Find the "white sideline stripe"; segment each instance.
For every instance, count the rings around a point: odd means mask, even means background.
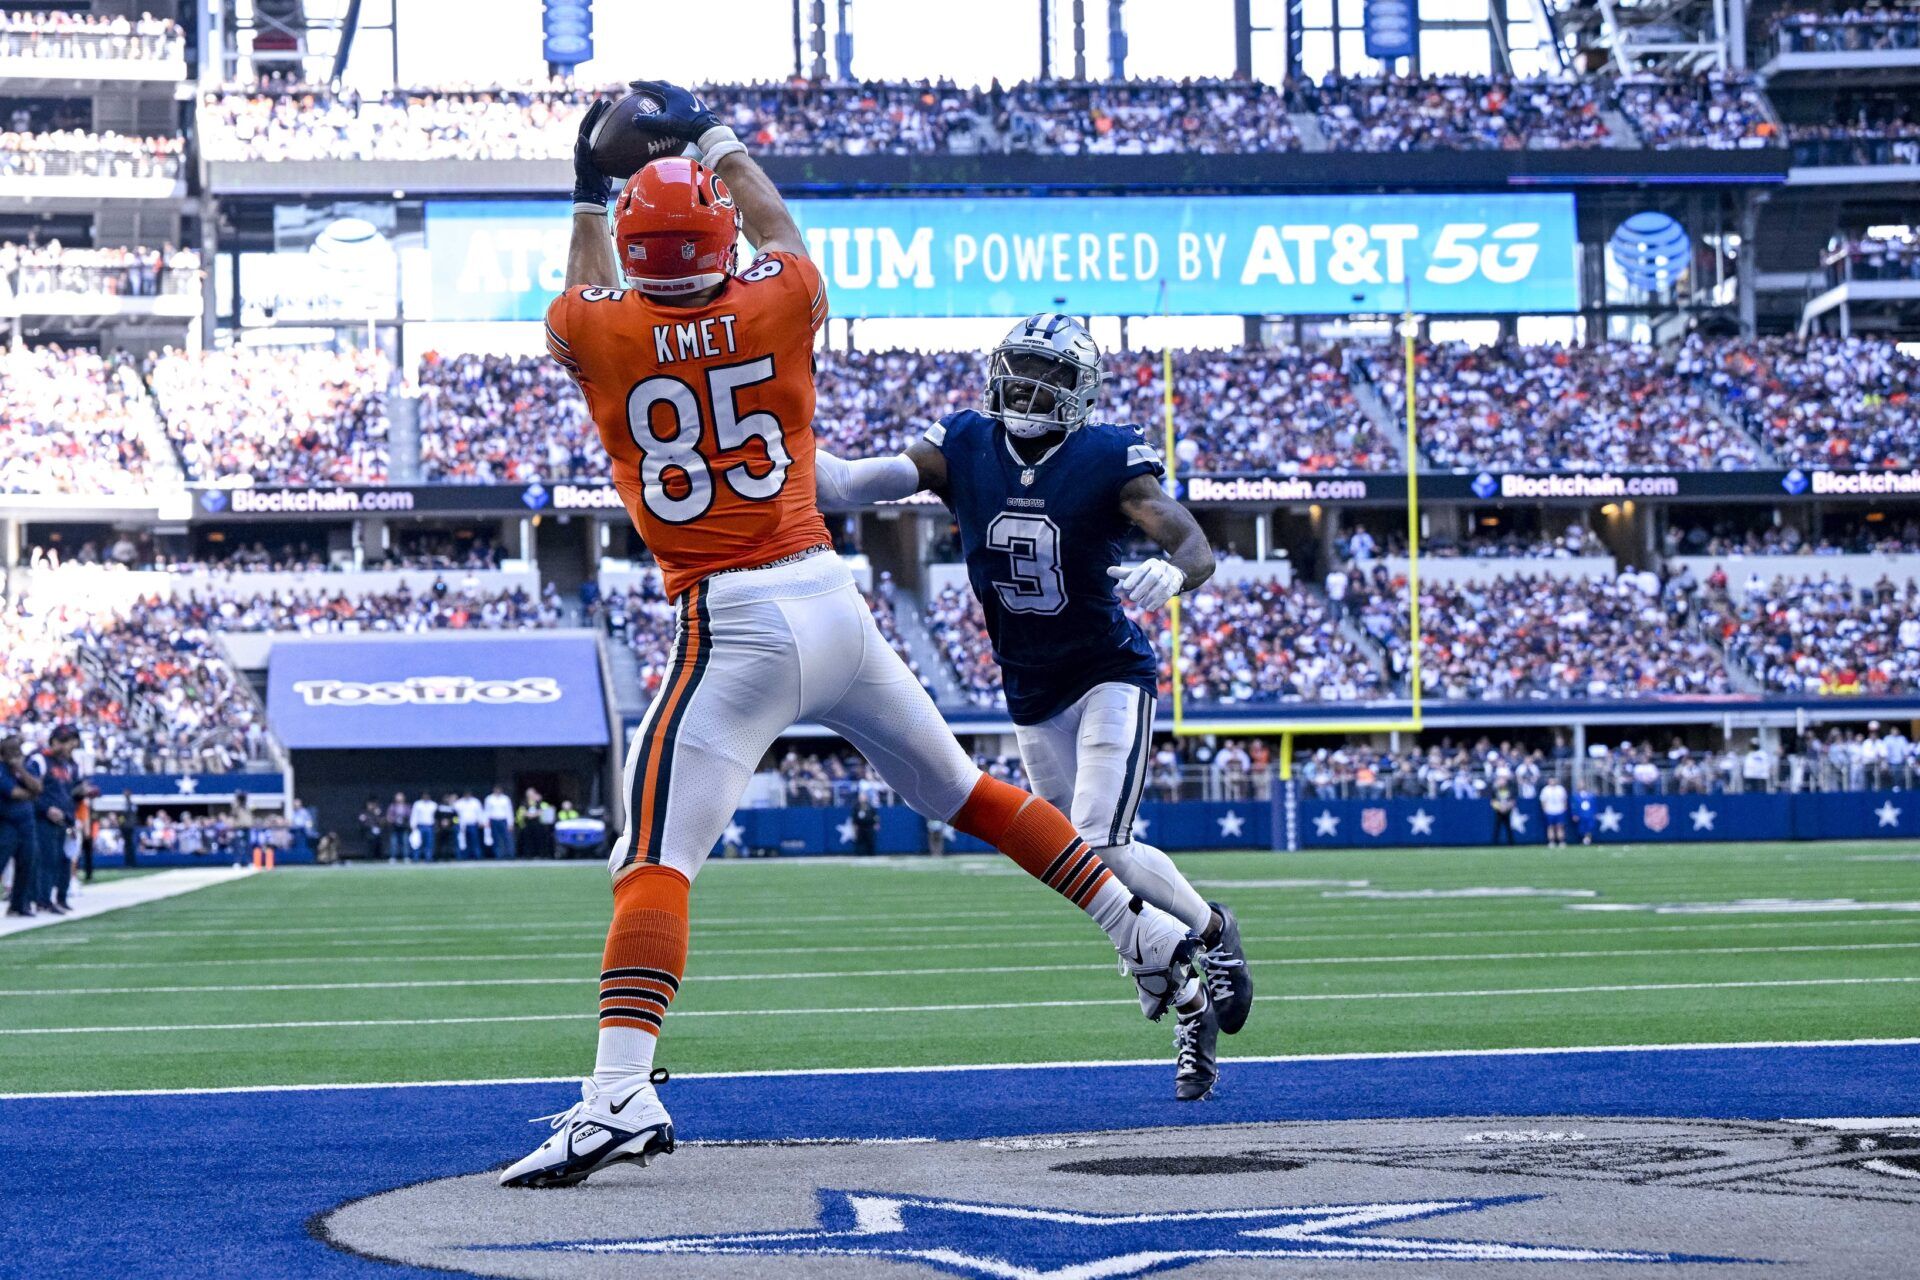
[[[1864,1038],[1776,1041],[1693,1042],[1360,1052],[1232,1057],[1234,1063],[1279,1064],[1625,1053],[1663,1053],[1840,1048],[1920,1047],[1920,1038]],[[366,1089],[457,1088],[543,1084],[579,1085],[579,1076],[556,1076],[414,1081],[341,1082],[145,1089],[0,1093],[0,1101],[344,1091]],[[895,1075],[1025,1070],[1070,1070],[1166,1067],[1164,1058],[1151,1058],[828,1068],[774,1069],[725,1072],[675,1072],[674,1079],[689,1080]]]
[[[223,867],[216,868],[182,868],[81,886],[71,894],[71,909],[65,916],[45,913],[29,917],[0,917],[0,938],[72,922],[226,883],[254,874],[253,868]],[[38,940],[64,946],[74,941],[64,933]]]
[[[530,939],[551,928],[605,927],[598,921],[575,918],[562,921],[481,921],[468,923],[234,928],[212,923],[189,929],[92,931],[83,938],[57,937],[23,939],[21,945],[36,942],[70,944],[80,940],[102,947],[160,938],[200,938],[214,932],[226,937],[315,935],[322,945],[345,948],[366,946],[371,941],[404,946],[411,940],[388,935],[438,933],[528,935]],[[856,936],[907,935],[916,938],[929,933],[1020,934],[1058,931],[1057,920],[1038,917],[997,923],[934,923],[873,926],[851,930]],[[829,917],[773,916],[712,921],[695,918],[691,923],[697,935],[718,924],[734,931],[721,934],[721,939],[818,932],[801,922]],[[1354,912],[1343,909],[1325,912],[1288,909],[1287,920],[1299,923],[1345,925],[1366,921],[1405,923],[1410,918],[1403,912]],[[1420,921],[1484,918],[1485,907],[1476,910],[1423,911],[1415,918]],[[1548,905],[1556,899],[1495,899],[1484,905]],[[1488,936],[1484,931],[1460,931],[1454,934],[1404,932],[1396,927],[1394,936]],[[1874,903],[1855,908],[1838,908],[1835,913],[1855,914],[1853,920],[1818,923],[1861,924],[1857,913],[1879,909]],[[1294,939],[1339,936],[1304,932],[1291,935]],[[926,919],[952,921],[951,911]],[[1027,945],[1002,942],[990,946]],[[873,919],[868,915],[843,919]],[[1623,918],[1635,913],[1619,912]]]
[[[0,989],[0,998],[57,997],[83,995],[131,995],[509,987],[528,986],[594,986],[597,976],[583,973],[569,976],[350,982],[158,985],[154,986]],[[1259,967],[1421,963],[1745,954],[1821,953],[1920,948],[1918,941],[1817,945],[1679,948],[1643,948],[1607,950],[1283,958],[1258,960]],[[701,974],[686,978],[683,985],[746,981],[819,980],[1025,973],[1108,972],[1113,966],[1101,963],[1003,966],[965,966],[836,971]]]
[[[1539,995],[1877,985],[1920,983],[1920,976],[1593,985],[1579,986],[1398,992],[1316,993],[1257,996],[1256,1001],[1275,1003],[1509,997]],[[589,1020],[590,1011],[549,1014],[485,1015],[414,1019],[298,1020],[263,1022],[90,1026],[31,1028],[0,1028],[0,1036],[113,1033],[123,1034],[390,1026],[426,1026],[521,1023]],[[692,1018],[871,1015],[906,1013],[991,1011],[1135,1005],[1134,999],[1045,1000],[1041,1001],[952,1003],[903,1006],[812,1007],[783,1009],[677,1010],[670,1015],[676,1019]]]
[[[482,954],[431,955],[393,954],[319,957],[310,952],[284,956],[257,956],[230,958],[51,962],[31,965],[34,971],[145,968],[183,969],[196,966],[431,963],[514,962],[596,959],[604,953],[599,949],[574,952],[501,952]],[[1920,927],[1920,922],[1895,917],[1885,920],[1702,921],[1686,924],[1632,924],[1496,930],[1394,931],[1393,938],[1422,940],[1543,936],[1604,935],[1613,937],[1656,933],[1783,929],[1847,928],[1904,929]],[[895,943],[757,948],[697,947],[696,954],[703,958],[722,956],[805,956],[922,950],[912,942]],[[1295,933],[1280,937],[1244,937],[1247,945],[1285,944],[1296,945],[1338,941],[1379,942],[1380,932],[1358,933]],[[1019,946],[1025,950],[1086,946],[1088,938],[1023,941]],[[939,950],[1007,950],[1008,943],[998,942],[942,942]]]

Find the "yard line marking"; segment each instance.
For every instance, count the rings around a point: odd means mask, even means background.
[[[1276,1064],[1563,1055],[1635,1054],[1850,1048],[1920,1048],[1920,1037],[1763,1041],[1693,1042],[1384,1051],[1357,1051],[1311,1054],[1236,1056],[1231,1062]],[[580,1076],[566,1076],[313,1083],[0,1093],[0,1101],[15,1101],[406,1089],[550,1085],[579,1086]],[[686,1080],[896,1075],[1031,1070],[1078,1070],[1128,1068],[1164,1070],[1165,1058],[1147,1058],[854,1067],[769,1069],[723,1072],[675,1072],[675,1079]],[[1838,1123],[1834,1121],[1804,1121],[1809,1124]]]
[[[1312,967],[1357,964],[1416,964],[1459,962],[1749,954],[1826,953],[1920,948],[1919,942],[1812,944],[1785,946],[1608,949],[1579,951],[1290,957],[1256,961],[1259,967],[1277,966]],[[105,987],[0,989],[0,998],[61,997],[83,995],[132,995],[510,987],[523,986],[592,986],[598,975],[582,973],[569,976],[300,983],[202,984]],[[1110,972],[1111,963],[933,967],[832,971],[700,974],[687,977],[682,985],[745,981],[820,980],[1056,972]],[[578,953],[583,959],[602,953]]]
[[[224,936],[354,935],[322,943],[340,948],[366,946],[368,933],[523,933],[532,936],[547,926],[538,921],[502,922],[433,925],[379,926],[313,926],[285,928],[211,929],[206,928],[112,932],[92,931],[82,937],[33,936],[16,940],[14,947],[42,944],[73,945],[82,941],[104,946],[163,938],[203,938],[215,933]],[[1037,917],[994,924],[907,924],[869,927],[852,931],[861,936],[952,932],[1023,933],[1058,930],[1058,919]],[[1310,912],[1289,908],[1284,914],[1289,921],[1345,925],[1365,921],[1406,923],[1410,917],[1403,912]],[[813,930],[791,922],[809,918],[770,916],[760,921],[741,920],[739,930],[722,934],[722,939],[763,935],[806,934]],[[1421,912],[1415,922],[1454,918],[1469,919],[1485,918],[1487,908],[1507,904],[1543,907],[1549,902],[1517,898],[1486,903],[1483,909]],[[1858,913],[1877,909],[1874,903],[1835,911],[1856,916],[1850,921],[1812,923],[1859,925]],[[577,918],[551,923],[554,928],[578,927],[586,923]],[[695,918],[692,924],[697,933],[705,930],[713,923]],[[1444,934],[1396,931],[1395,936],[1448,936]],[[1491,931],[1460,931],[1456,936],[1483,936]],[[389,945],[403,945],[407,939],[373,939]],[[1302,938],[1337,936],[1306,932],[1293,935]],[[950,912],[928,920],[951,920]],[[1901,908],[1897,905],[1885,909],[1898,914]]]
[[[1291,994],[1256,996],[1256,1001],[1276,1003],[1511,997],[1543,995],[1910,984],[1920,983],[1920,976],[1895,976],[1676,983],[1656,983],[1461,990]],[[462,1016],[414,1019],[293,1020],[266,1022],[89,1026],[32,1028],[0,1028],[0,1036],[115,1033],[120,1034],[402,1026],[434,1026],[591,1020],[591,1011],[547,1014]],[[710,1010],[674,1010],[672,1018],[868,1016],[897,1013],[958,1012],[1132,1006],[1138,1001],[1126,998],[1003,1002],[975,1002],[901,1006],[836,1006],[777,1009]]]
[[[285,956],[107,961],[60,961],[31,964],[32,970],[79,970],[287,964],[312,965],[431,963],[516,962],[602,958],[603,950],[571,952],[506,952],[447,955],[418,955],[395,953],[372,956],[319,956],[307,951]],[[1844,928],[1856,930],[1868,928],[1902,930],[1920,927],[1920,923],[1909,919],[1854,920],[1731,921],[1706,920],[1687,924],[1632,924],[1493,930],[1395,931],[1394,938],[1424,940],[1588,935],[1629,936],[1637,934],[1737,930]],[[880,953],[923,950],[911,941],[893,943],[759,948],[698,947],[698,956],[777,956]],[[1242,938],[1247,945],[1297,944],[1342,941],[1379,942],[1381,935],[1376,931],[1349,933],[1308,933]],[[1026,949],[1088,946],[1090,938],[1039,939],[1018,944]],[[941,951],[1008,949],[1007,942],[941,942]]]

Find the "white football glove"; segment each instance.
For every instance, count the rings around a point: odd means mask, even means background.
[[[1162,608],[1183,589],[1185,574],[1162,558],[1151,558],[1130,569],[1118,566],[1107,569],[1109,576],[1119,581],[1121,591],[1130,602],[1149,612]]]

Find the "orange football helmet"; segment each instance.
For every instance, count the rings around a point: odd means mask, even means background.
[[[741,217],[724,182],[703,164],[681,155],[653,160],[628,179],[613,206],[613,230],[620,268],[634,288],[644,293],[667,296],[697,292],[722,283],[735,271]]]

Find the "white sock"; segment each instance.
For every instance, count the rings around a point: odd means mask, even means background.
[[[1164,851],[1136,840],[1128,844],[1099,847],[1096,851],[1118,878],[1134,893],[1177,918],[1196,934],[1203,934],[1211,922],[1212,910]]]
[[[600,1027],[596,1063],[592,1078],[596,1087],[602,1090],[615,1087],[638,1075],[646,1075],[652,1069],[657,1038],[655,1034],[639,1028],[615,1025]]]
[[[1132,931],[1135,926],[1130,908],[1133,892],[1115,875],[1109,879],[1087,904],[1084,910],[1118,947],[1132,937]]]

